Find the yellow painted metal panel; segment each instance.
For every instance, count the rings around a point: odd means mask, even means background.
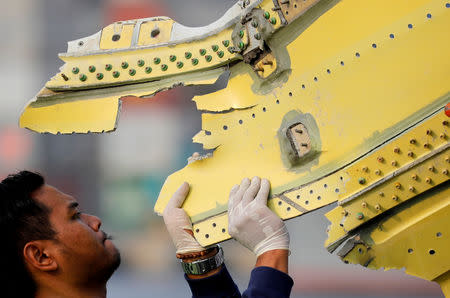
[[[169,42],[171,37],[172,29],[174,21],[169,19],[169,20],[154,21],[150,22],[146,22],[141,25],[140,30],[138,45],[141,46],[153,45],[165,43]],[[157,29],[159,33],[155,36],[152,36],[152,31]]]
[[[121,22],[117,22],[106,27],[102,30],[100,45],[100,49],[104,50],[111,49],[119,49],[131,47],[132,37],[135,25],[133,24],[122,24]],[[112,37],[116,35],[121,37],[115,42]]]

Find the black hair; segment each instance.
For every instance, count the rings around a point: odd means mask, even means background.
[[[45,183],[44,178],[39,174],[27,171],[23,171],[16,174],[10,175],[0,183],[0,231],[2,238],[0,246],[0,295],[3,297],[34,297],[36,290],[36,285],[31,275],[26,268],[23,255],[23,248],[27,242],[37,240],[47,240],[54,239],[56,233],[52,228],[49,219],[49,209],[32,198],[32,193],[41,188]]]

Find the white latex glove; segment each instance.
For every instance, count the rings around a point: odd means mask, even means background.
[[[288,231],[283,221],[266,206],[270,188],[270,184],[268,180],[255,177],[251,181],[247,178],[243,180],[240,185],[236,185],[231,189],[228,208],[229,228],[229,234],[240,243],[252,251],[258,256],[268,251],[278,249],[289,250],[289,244],[290,240]]]
[[[192,231],[192,224],[186,212],[181,208],[187,195],[189,192],[189,183],[184,182],[174,194],[170,200],[163,213],[164,222],[176,248],[176,254],[183,254],[204,251],[205,249],[195,239],[188,231]]]

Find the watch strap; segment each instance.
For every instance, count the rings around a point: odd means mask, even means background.
[[[213,256],[206,259],[203,259],[191,262],[185,262],[181,261],[182,268],[186,274],[191,275],[200,275],[205,274],[211,271],[220,267],[224,262],[224,256],[222,248],[218,245],[218,253]]]

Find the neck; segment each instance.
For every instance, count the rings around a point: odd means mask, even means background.
[[[106,283],[97,285],[85,285],[83,286],[79,285],[77,286],[65,283],[61,283],[57,281],[58,282],[53,282],[47,285],[42,285],[38,287],[35,297],[38,298],[47,298],[51,297],[66,298],[82,298],[86,297],[93,298],[106,298],[107,289],[106,288]]]

